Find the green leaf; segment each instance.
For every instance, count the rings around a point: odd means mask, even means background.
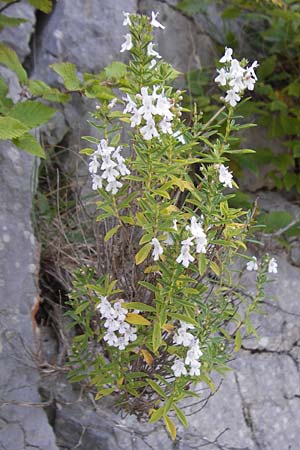
[[[17,138],[21,136],[27,131],[28,131],[28,128],[24,126],[21,122],[13,118],[9,117],[0,117],[0,139],[10,139]]]
[[[202,253],[200,253],[198,257],[198,267],[199,273],[201,276],[205,273],[207,266],[208,261],[204,254]]]
[[[134,309],[142,311],[152,312],[156,312],[155,308],[149,305],[145,304],[141,302],[124,302],[123,304],[122,302],[122,307],[126,308],[127,309]]]
[[[210,263],[210,267],[217,276],[220,276],[220,269],[216,262],[212,261]]]
[[[196,320],[188,316],[182,314],[174,313],[168,313],[168,314],[171,318],[179,320],[184,322],[189,323],[193,325],[198,326],[198,324]]]
[[[21,64],[17,55],[15,51],[7,47],[1,43],[0,44],[0,64],[4,65],[14,72],[15,72],[21,84],[22,83],[26,83],[27,79],[27,75],[25,70]]]
[[[127,313],[125,321],[131,324],[138,325],[150,326],[151,324],[151,322],[142,316],[138,314],[134,313]]]
[[[149,379],[150,380],[147,380],[149,385],[150,385],[155,392],[163,398],[166,399],[166,395],[162,388],[154,381]]]
[[[161,419],[164,413],[164,407],[161,407],[156,410],[153,410],[153,411],[149,420],[149,423],[154,423]]]
[[[49,87],[46,83],[40,80],[29,80],[28,83],[28,88],[30,92],[33,96],[37,96],[42,97],[46,100],[53,102],[64,103],[69,100],[70,96],[68,94],[60,92],[58,89]]]
[[[237,352],[240,350],[242,343],[242,336],[240,331],[239,329],[236,333],[235,338],[235,342],[234,351]]]
[[[30,4],[36,8],[37,9],[47,14],[51,12],[52,10],[52,0],[28,0]]]
[[[13,108],[9,112],[9,116],[15,118],[21,122],[30,129],[34,128],[46,122],[48,122],[55,112],[55,109],[36,101],[27,100],[29,101],[22,102],[15,104]]]
[[[84,301],[86,302],[82,302],[75,310],[75,313],[78,314],[79,314],[89,307],[90,306],[90,302],[88,301]]]
[[[272,211],[274,212],[264,214],[258,217],[256,222],[260,225],[265,225],[265,227],[264,232],[268,233],[272,233],[285,227],[290,223],[292,222],[293,218],[288,212],[282,211]]]
[[[36,139],[29,133],[24,133],[23,135],[17,138],[13,139],[13,143],[19,148],[20,148],[33,155],[42,158],[46,158],[46,156],[44,150]]]
[[[115,62],[117,61],[113,62],[108,66],[104,69],[106,75],[108,79],[114,79],[112,78],[118,79],[125,76],[127,72],[127,65],[121,62]]]
[[[173,405],[174,410],[178,418],[185,428],[188,428],[189,425],[186,417],[182,411],[183,410],[179,409],[176,405]]]
[[[3,14],[0,14],[0,27],[1,29],[6,26],[9,26],[14,27],[26,22],[28,20],[21,18],[10,17]]]
[[[149,254],[153,244],[149,243],[145,245],[139,250],[140,251],[136,254],[135,259],[136,265],[138,265],[142,263],[147,257]]]
[[[56,63],[51,65],[50,67],[59,75],[60,75],[63,80],[65,86],[68,90],[73,91],[81,90],[82,88],[80,80],[77,78],[76,73],[76,68],[74,64],[72,63],[67,62],[65,63]]]
[[[110,145],[114,147],[117,147],[119,143],[121,135],[119,133],[115,135],[114,135],[113,139],[112,137],[111,143]]]
[[[114,227],[107,232],[104,238],[104,240],[105,242],[109,240],[118,230],[120,227],[120,225],[118,225]]]
[[[222,14],[222,18],[225,19],[230,20],[235,19],[239,16],[240,12],[240,8],[233,6],[229,6],[224,10]]]
[[[161,344],[161,331],[160,324],[158,321],[154,323],[152,339],[153,352],[156,353]]]
[[[167,431],[168,431],[173,441],[174,440],[176,439],[176,427],[173,421],[169,416],[165,415],[163,416]]]

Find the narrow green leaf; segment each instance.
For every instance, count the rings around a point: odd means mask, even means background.
[[[185,428],[188,428],[189,425],[186,417],[181,409],[180,409],[175,405],[173,405],[174,410],[178,418]]]
[[[149,379],[150,380],[147,380],[148,383],[152,388],[155,392],[163,398],[165,399],[167,398],[165,393],[161,387],[154,381]]]
[[[138,265],[140,264],[146,259],[149,254],[153,244],[149,243],[145,245],[139,250],[135,257],[136,265]]]
[[[145,304],[141,302],[124,302],[123,304],[122,302],[122,307],[126,308],[127,309],[134,309],[142,311],[152,312],[156,312],[155,308],[149,305]]]
[[[26,19],[11,17],[7,16],[3,14],[0,14],[0,26],[1,28],[7,26],[14,27],[26,22],[28,21]]]
[[[163,415],[164,411],[164,407],[161,407],[156,410],[153,411],[149,420],[149,423],[154,423],[161,419]]]
[[[153,352],[156,353],[161,344],[161,329],[160,324],[158,321],[154,323],[152,339]]]
[[[47,14],[51,12],[52,10],[52,0],[28,0],[30,4],[36,8],[37,9]]]
[[[194,319],[186,315],[175,313],[168,313],[168,314],[171,318],[175,319],[188,323],[192,324],[196,326],[198,325],[197,321]]]
[[[109,240],[118,230],[120,227],[120,225],[118,225],[114,227],[107,232],[104,238],[104,240],[105,242]]]
[[[240,331],[239,329],[236,333],[235,338],[235,342],[234,351],[237,352],[240,350],[242,343],[242,336]]]
[[[165,415],[163,416],[167,431],[168,431],[173,441],[174,440],[176,439],[176,427],[173,421],[169,416]]]

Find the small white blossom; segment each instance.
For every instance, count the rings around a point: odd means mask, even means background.
[[[236,106],[236,104],[240,101],[241,97],[238,95],[234,89],[231,89],[227,91],[227,95],[225,97],[225,102],[229,103],[232,107]]]
[[[222,59],[218,60],[222,63],[230,62],[232,59],[233,50],[230,48],[225,47],[225,53],[223,57],[220,58]]]
[[[108,104],[108,108],[111,109],[115,106],[117,102],[117,98],[113,98]]]
[[[275,258],[271,258],[269,262],[268,268],[268,272],[271,273],[272,273],[276,274],[278,271],[278,264]]]
[[[129,94],[127,94],[126,97],[123,97],[123,101],[124,100],[128,103],[123,111],[124,114],[129,113],[135,112],[137,107],[136,103],[132,100]]]
[[[187,371],[185,367],[184,362],[180,359],[176,359],[174,363],[171,367],[171,369],[176,377],[180,377],[182,375],[187,375]]]
[[[94,190],[101,189],[102,187],[102,177],[100,175],[94,174],[94,175],[92,179],[92,190]]]
[[[125,42],[122,44],[120,52],[123,52],[127,50],[131,50],[132,46],[133,48],[132,38],[130,33],[128,33],[124,36],[125,38]]]
[[[219,175],[219,181],[226,187],[232,188],[232,180],[233,176],[231,172],[229,172],[228,168],[227,168],[222,164],[220,165],[218,165]]]
[[[105,189],[107,192],[111,192],[114,195],[116,195],[119,190],[122,186],[122,183],[116,180],[114,180],[110,182],[109,181]]]
[[[123,10],[123,14],[125,18],[123,22],[123,25],[126,26],[131,26],[132,24],[130,18],[130,13],[128,12],[124,12]]]
[[[222,68],[216,71],[220,74],[214,79],[214,81],[222,86],[225,86],[227,84],[228,78],[228,73],[224,70],[226,69]]]
[[[148,120],[145,126],[140,129],[140,131],[142,135],[145,140],[150,140],[154,137],[158,137],[159,135],[159,134],[155,126],[155,123],[153,119],[149,119],[151,120]]]
[[[154,261],[160,260],[159,259],[160,255],[164,254],[163,253],[163,249],[159,242],[157,238],[153,238],[151,241],[151,242],[153,246],[153,250],[152,254]]]
[[[166,236],[166,238],[164,242],[167,246],[170,246],[174,244],[174,240],[171,234],[172,233],[167,233]]]
[[[185,330],[187,329],[180,327],[182,328],[179,328],[173,338],[173,342],[178,345],[182,345],[185,347],[190,347],[194,340],[194,336],[190,333]]]
[[[194,376],[199,376],[200,374],[201,361],[193,360],[191,363],[190,368],[189,375]]]
[[[189,266],[190,262],[193,262],[195,258],[190,254],[190,249],[193,244],[193,240],[194,238],[193,237],[182,241],[181,244],[181,252],[179,256],[177,257],[176,262],[178,263],[182,263],[182,265],[186,268]]]
[[[158,28],[165,29],[165,26],[164,26],[160,23],[156,19],[159,14],[159,12],[156,12],[152,11],[151,16],[151,22],[150,22],[152,26]]]
[[[258,266],[257,259],[254,255],[251,260],[247,263],[246,267],[248,271],[256,271],[258,270]]]
[[[159,126],[160,130],[165,134],[171,134],[173,133],[172,129],[172,125],[170,121],[165,118],[167,117],[165,117],[160,121]]]
[[[153,49],[154,45],[154,43],[150,42],[147,47],[147,55],[150,56],[157,57],[155,58],[161,59],[161,57],[158,52]]]
[[[182,131],[177,130],[179,131],[174,132],[173,134],[174,138],[175,138],[184,145],[186,142],[184,137],[182,133],[180,132]]]

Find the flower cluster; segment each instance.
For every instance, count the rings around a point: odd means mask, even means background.
[[[218,75],[215,79],[215,82],[226,88],[225,102],[230,104],[233,108],[241,99],[241,97],[246,89],[253,90],[257,77],[254,70],[258,65],[257,61],[254,61],[252,65],[248,67],[244,67],[237,59],[232,59],[233,50],[230,48],[226,48],[224,56],[219,61],[225,66],[218,70]]]
[[[129,175],[130,171],[125,164],[125,160],[120,154],[122,147],[120,146],[116,148],[112,146],[109,146],[107,140],[102,139],[96,150],[91,156],[89,164],[89,171],[92,177],[92,189],[96,190],[103,187],[103,181],[106,182],[105,190],[115,195],[122,186],[122,183],[117,179],[121,176]],[[98,170],[102,171],[100,174]]]
[[[268,264],[268,273],[272,273],[276,274],[278,271],[278,264],[275,258],[273,257],[269,259]],[[246,267],[248,271],[257,271],[259,267],[258,264],[257,258],[254,256],[253,255],[251,259],[246,265]]]
[[[196,244],[196,253],[206,253],[207,239],[206,235],[204,231],[201,223],[197,221],[196,217],[193,216],[191,219],[191,223],[185,229],[190,232],[192,236],[186,239],[181,242],[181,251],[179,255],[176,260],[178,263],[182,263],[183,266],[187,268],[191,262],[193,262],[195,258],[191,254],[190,252],[193,245]]]
[[[137,339],[136,328],[125,322],[127,311],[122,305],[123,300],[116,301],[112,307],[111,304],[107,299],[107,297],[101,296],[101,303],[97,307],[97,309],[100,313],[101,319],[105,319],[104,326],[107,330],[103,338],[110,346],[116,347],[120,350],[124,350],[129,343],[134,341]]]
[[[186,366],[190,366],[189,373],[190,376],[200,376],[200,371],[201,363],[199,359],[202,355],[199,345],[199,339],[194,338],[193,334],[187,331],[189,329],[194,329],[194,326],[181,321],[180,326],[175,334],[173,339],[173,343],[177,345],[181,345],[188,348],[185,359],[177,358],[171,367],[171,369],[176,377],[180,377],[182,375],[188,375],[188,372]]]
[[[157,92],[159,88],[154,85],[152,94],[149,94],[148,87],[141,87],[141,94],[136,94],[136,102],[131,98],[129,94],[123,99],[127,102],[126,106],[123,112],[124,114],[129,113],[131,114],[130,122],[132,127],[143,125],[140,129],[140,132],[145,140],[150,140],[155,137],[159,137],[158,127],[162,133],[173,134],[172,127],[172,121],[175,115],[170,111],[174,104],[165,96],[164,89],[159,95]]]

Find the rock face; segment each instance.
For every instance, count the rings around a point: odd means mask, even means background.
[[[32,177],[34,161],[33,157],[21,152],[9,143],[1,141],[0,150],[0,181],[1,185],[0,196],[0,296],[1,300],[0,315],[0,448],[7,450],[28,450],[34,448],[46,450],[57,450],[54,433],[49,425],[38,391],[38,383],[39,375],[37,367],[36,351],[31,320],[31,311],[37,295],[37,283],[38,259],[30,216],[32,204]]]
[[[0,149],[0,178],[1,184],[0,239],[1,266],[0,289],[1,300],[0,317],[0,449],[9,450],[59,450],[117,450],[172,449],[189,450],[202,447],[212,450],[222,449],[265,450],[299,450],[300,394],[299,385],[300,331],[299,327],[300,309],[298,298],[300,285],[297,253],[294,249],[288,261],[285,255],[278,255],[279,269],[276,283],[270,284],[265,306],[267,315],[258,317],[255,322],[260,336],[260,340],[246,340],[229,373],[219,390],[203,409],[189,417],[190,429],[179,429],[177,442],[172,443],[161,425],[140,424],[132,417],[122,418],[114,410],[108,400],[95,403],[89,396],[70,386],[60,371],[40,383],[37,368],[36,352],[31,323],[31,309],[37,294],[36,276],[38,271],[38,261],[30,216],[32,204],[34,158],[3,142]],[[122,11],[143,12],[160,11],[160,20],[167,25],[167,30],[157,35],[159,52],[179,70],[184,71],[207,64],[214,58],[214,52],[205,21],[200,14],[190,20],[176,9],[177,1],[119,0],[59,0],[52,13],[38,30],[32,76],[54,84],[58,83],[57,77],[47,66],[53,62],[68,61],[75,63],[80,74],[85,71],[96,72],[115,59],[121,60],[120,45],[126,32],[122,26]],[[65,106],[52,121],[49,142],[54,145],[64,139],[74,153],[80,146],[80,136],[87,133],[84,117],[88,108],[77,96],[73,102]],[[30,38],[35,18],[32,8],[22,3],[13,7],[31,20],[14,33],[3,31],[0,38],[18,50],[23,61],[28,54]],[[296,218],[300,208],[291,205],[278,195],[267,193],[261,195],[261,207],[266,210],[280,209],[291,211]],[[220,20],[216,10],[211,8],[212,22],[217,27]],[[193,407],[186,405],[186,413],[194,412],[201,408],[201,404]],[[39,392],[46,403],[47,419]],[[76,166],[70,157],[67,166]],[[252,274],[247,274],[250,287]]]

